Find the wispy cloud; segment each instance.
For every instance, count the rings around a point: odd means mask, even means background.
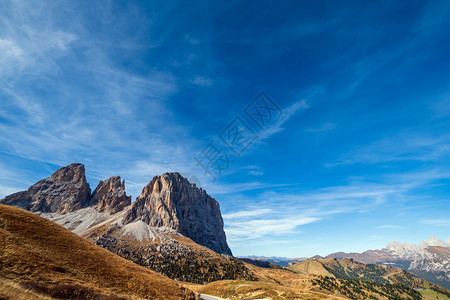
[[[191,80],[192,85],[193,84],[198,85],[204,87],[208,87],[212,85],[213,85],[213,81],[209,78],[207,78],[198,76]]]
[[[404,226],[392,225],[381,225],[379,226],[374,227],[377,229],[402,229],[406,228]]]
[[[226,224],[225,230],[231,243],[246,240],[258,239],[264,236],[279,236],[298,232],[298,227],[307,224],[318,221],[318,218],[306,217],[298,216],[300,217],[289,217],[247,220],[243,219],[236,220],[236,219],[229,220]]]
[[[310,106],[306,100],[299,100],[282,109],[282,113],[280,116],[276,117],[274,122],[269,126],[262,131],[259,135],[259,141],[270,138],[272,136],[284,130],[285,130],[284,125],[287,122],[298,112],[308,108]]]
[[[223,217],[226,220],[234,219],[239,218],[245,218],[259,216],[267,214],[272,212],[272,210],[270,209],[256,209],[254,210],[248,210],[235,212],[227,214],[224,214]]]
[[[322,133],[326,132],[331,131],[336,128],[336,124],[330,122],[326,122],[319,125],[319,126],[307,129],[306,132],[317,133]]]
[[[450,176],[450,174],[436,170],[425,172],[410,173],[391,175],[383,178],[384,182],[372,183],[361,181],[351,182],[347,185],[327,187],[310,191],[298,191],[298,187],[292,186],[273,188],[265,190],[251,200],[241,196],[239,203],[252,203],[247,209],[227,212],[224,216],[226,231],[232,244],[243,240],[250,239],[252,234],[257,238],[273,239],[278,233],[283,234],[301,233],[300,226],[330,218],[331,216],[347,214],[362,214],[371,212],[406,201],[414,201],[411,193],[417,189],[423,188],[431,184],[435,181]],[[433,220],[421,221],[425,224],[447,226],[449,220]],[[406,227],[390,224],[374,226],[375,229],[403,229]],[[381,240],[383,236],[371,235],[368,239],[375,240]],[[273,226],[273,230],[268,230],[269,226]],[[244,232],[251,232],[249,236]],[[276,191],[281,189],[286,191]],[[295,223],[297,218],[299,223]]]
[[[257,176],[262,176],[263,174],[263,172],[255,170],[251,170],[247,172],[249,173],[247,174]]]
[[[121,67],[116,62],[111,46],[105,45],[111,41],[103,41],[92,36],[83,17],[78,9],[71,10],[71,18],[63,28],[56,25],[57,12],[68,8],[57,5],[47,8],[45,3],[39,11],[28,2],[14,1],[3,9],[0,40],[0,49],[3,54],[0,60],[0,92],[5,99],[0,108],[0,117],[8,121],[0,123],[2,149],[18,157],[60,165],[64,165],[76,161],[85,163],[92,177],[102,179],[122,170],[121,175],[129,180],[132,194],[138,193],[142,187],[134,187],[132,182],[138,180],[131,170],[124,170],[122,162],[127,161],[142,176],[152,176],[169,169],[181,171],[180,166],[188,160],[190,139],[184,127],[177,122],[165,102],[167,98],[177,92],[177,78],[165,70],[154,69],[144,74],[138,74]],[[116,17],[107,13],[100,15],[101,22],[109,22]],[[181,147],[172,141],[174,136],[185,146]],[[133,49],[133,41],[126,44],[128,50]],[[162,122],[168,123],[171,127],[160,127]],[[112,163],[104,165],[105,156]],[[166,154],[171,152],[174,156],[170,159]],[[35,22],[41,18],[47,22]],[[124,11],[125,15],[134,11]],[[70,77],[66,75],[70,69]]]
[[[441,227],[450,227],[450,219],[429,219],[425,220],[421,220],[420,223],[428,225],[436,226]]]
[[[442,157],[450,155],[450,135],[431,136],[415,132],[404,132],[394,136],[389,136],[376,141],[366,146],[359,147],[353,151],[334,162],[327,164],[330,167],[346,164],[364,163],[371,164],[383,163],[397,161],[439,161]]]

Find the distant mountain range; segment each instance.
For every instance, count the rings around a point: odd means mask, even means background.
[[[255,256],[251,255],[249,256],[238,256],[238,258],[243,259],[249,259],[254,261],[267,262],[273,264],[275,264],[282,267],[287,267],[294,264],[305,260],[309,258],[305,257],[299,258],[290,258],[273,256],[269,257],[261,256]]]
[[[351,253],[339,252],[330,254],[324,257],[317,255],[310,258],[318,260],[322,259],[333,258],[341,259],[350,258],[362,263],[383,265],[401,268],[429,281],[450,289],[450,237],[447,243],[435,237],[432,237],[427,240],[421,241],[418,245],[405,243],[401,243],[394,241],[390,243],[384,248],[380,250],[368,250],[361,253]],[[266,257],[260,256],[246,256],[245,258],[272,263],[280,266],[287,267],[299,262],[307,260],[307,258]]]
[[[386,247],[380,250],[370,250],[360,253],[349,253],[339,252],[328,255],[324,258],[352,258],[360,262],[398,267],[408,271],[432,282],[450,289],[450,244],[432,236],[430,239],[422,241],[418,245],[405,243],[393,242],[389,243]]]

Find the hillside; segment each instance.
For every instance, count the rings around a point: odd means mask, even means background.
[[[368,295],[376,298],[396,299],[398,297],[406,296],[410,299],[421,299],[422,297],[419,290],[433,291],[441,295],[441,297],[450,297],[450,291],[398,268],[369,264],[365,264],[349,259],[343,259],[327,258],[329,259],[309,260],[304,261],[287,268],[300,274],[316,276],[312,280],[313,284],[318,286],[322,289],[326,290],[357,299],[367,297]]]
[[[0,297],[11,298],[11,293],[29,294],[38,293],[71,297],[79,294],[84,298],[120,299],[195,299],[194,293],[182,287],[168,278],[139,266],[97,246],[66,229],[52,222],[21,209],[0,204],[0,266],[0,276],[1,282]]]
[[[310,299],[374,299],[391,300],[398,299],[449,300],[448,291],[418,278],[400,269],[392,268],[383,271],[383,266],[377,271],[379,266],[372,266],[346,260],[339,261],[332,259],[327,259],[322,261],[312,260],[304,262],[292,267],[301,273],[284,268],[264,268],[249,264],[245,264],[255,275],[258,281],[228,280],[217,281],[204,285],[182,283],[187,287],[202,294],[208,294],[228,299],[275,299],[279,300]],[[344,269],[347,275],[340,277],[340,268]],[[359,280],[351,279],[350,274],[358,276]]]
[[[340,296],[325,290],[320,290],[320,288],[313,285],[311,280],[314,276],[306,275],[300,275],[285,269],[273,269],[260,267],[250,264],[246,264],[248,268],[252,270],[257,278],[257,281],[227,280],[217,281],[204,285],[198,285],[183,283],[185,286],[202,294],[208,294],[229,299],[275,299],[279,300],[310,299],[333,299],[337,300],[349,298]]]
[[[289,267],[288,268],[288,269],[300,274],[311,275],[317,275],[334,277],[325,267],[323,264],[316,260],[305,260],[305,261],[295,264]]]
[[[418,244],[401,243],[394,241],[388,244],[385,248],[377,250],[368,250],[361,253],[349,253],[339,252],[328,255],[324,258],[351,258],[364,263],[391,266],[401,268],[422,278],[446,288],[450,290],[450,244],[434,237],[432,237],[427,240],[423,240]]]

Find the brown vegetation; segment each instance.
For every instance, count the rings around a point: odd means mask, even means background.
[[[164,276],[137,265],[95,245],[64,228],[50,221],[18,208],[4,205],[0,205],[0,277],[1,281],[0,296],[7,299],[14,288],[17,292],[53,295],[66,292],[74,299],[78,292],[83,295],[77,298],[91,299],[118,299],[122,297],[126,299],[195,299],[195,294]]]

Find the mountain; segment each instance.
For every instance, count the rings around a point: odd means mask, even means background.
[[[330,254],[325,258],[352,258],[360,262],[398,267],[417,275],[434,283],[450,289],[450,244],[431,236],[430,239],[422,241],[418,245],[405,243],[400,243],[395,241],[390,243],[384,248],[380,250],[370,250],[360,253],[347,253],[341,252]]]
[[[72,164],[58,170],[51,176],[36,183],[26,191],[13,194],[2,199],[0,203],[17,206],[35,213],[64,227],[106,249],[120,256],[174,279],[192,282],[208,282],[221,279],[244,279],[253,280],[253,276],[240,260],[234,258],[227,244],[218,201],[177,173],[166,173],[160,176],[155,176],[143,189],[139,197],[132,203],[125,191],[125,183],[118,175],[100,182],[91,195],[89,185],[86,181],[84,165]]]
[[[74,164],[60,169],[48,178],[41,180],[32,186],[26,191],[15,193],[6,197],[0,201],[0,203],[16,206],[32,212],[50,212],[63,214],[77,210],[90,205],[90,186],[86,181],[84,164]]]
[[[94,191],[92,195],[92,201],[97,204],[96,208],[98,212],[106,211],[112,214],[116,213],[123,210],[127,206],[131,205],[131,197],[126,195],[125,188],[125,180],[121,181],[121,178],[118,176],[114,176],[104,181],[100,181],[97,187]]]
[[[196,299],[195,294],[166,277],[157,273],[137,265],[97,246],[62,227],[39,216],[18,208],[0,204],[0,299],[103,299],[108,300],[131,299]]]
[[[144,228],[151,232],[157,232],[161,229],[168,229],[190,238],[199,244],[209,248],[216,252],[231,255],[231,251],[227,244],[222,219],[218,202],[205,191],[188,182],[188,180],[177,173],[166,173],[161,176],[155,176],[144,188],[140,196],[131,204],[131,198],[125,194],[125,184],[118,175],[100,182],[92,195],[90,187],[86,181],[84,164],[72,164],[58,170],[48,178],[41,180],[32,186],[26,191],[16,193],[1,199],[0,203],[16,206],[37,213],[55,213],[61,215],[79,211],[84,208],[94,208],[98,213],[107,212],[111,215],[127,210],[121,218],[122,226],[135,227],[138,231]],[[55,214],[46,216],[54,218]],[[141,235],[140,231],[135,235]]]
[[[232,255],[231,251],[226,242],[226,237],[223,228],[223,223],[218,202],[212,197],[207,194],[205,190],[197,188],[195,184],[189,183],[189,181],[178,173],[166,173],[161,176],[155,176],[144,188],[141,194],[132,205],[129,211],[125,214],[123,219],[124,225],[126,225],[140,220],[152,227],[165,227],[170,228],[191,239],[197,243],[207,247],[218,253]]]

